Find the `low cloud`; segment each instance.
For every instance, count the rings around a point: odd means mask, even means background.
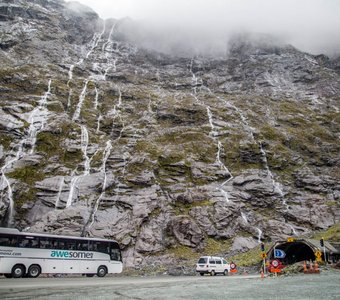
[[[217,49],[222,51],[228,39],[237,32],[246,32],[270,35],[278,39],[291,44],[301,50],[315,54],[325,53],[329,55],[340,54],[340,2],[336,0],[211,0],[117,0],[113,1],[95,0],[80,0],[80,2],[87,4],[100,14],[101,18],[120,18],[125,14],[139,23],[134,29],[135,37],[138,41],[155,49],[162,51],[180,47],[189,48],[194,48],[198,51],[206,50],[213,51]]]

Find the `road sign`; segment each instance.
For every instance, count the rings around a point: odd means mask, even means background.
[[[286,254],[283,250],[279,249],[275,249],[274,252],[274,258],[283,258],[287,255]]]
[[[272,268],[271,271],[273,273],[280,273],[281,271],[281,269],[277,268]]]
[[[318,250],[314,253],[316,257],[321,257],[322,255],[321,251]]]
[[[321,263],[322,261],[321,255],[320,257],[318,256],[317,255],[316,260],[317,262]]]
[[[261,253],[261,256],[264,260],[267,256],[267,254],[265,253]]]
[[[280,262],[277,260],[273,260],[271,263],[271,265],[275,268],[277,268],[279,266]]]
[[[232,262],[230,265],[230,269],[236,269],[236,264]]]
[[[292,237],[288,237],[287,240],[287,242],[294,242],[295,240],[296,239]]]

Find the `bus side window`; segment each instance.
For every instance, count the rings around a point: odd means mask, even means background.
[[[44,249],[49,248],[50,248],[49,245],[49,241],[44,238],[40,238],[40,248]]]
[[[74,240],[70,240],[72,239],[66,241],[66,250],[76,250],[76,241]]]
[[[58,240],[59,239],[51,238],[47,238],[46,241],[46,248],[51,249],[59,249]]]
[[[89,249],[88,241],[78,241],[77,246],[77,250],[86,251],[90,250]]]
[[[32,240],[32,244],[31,247],[34,248],[39,248],[39,243],[40,245],[38,237],[37,239]]]
[[[27,247],[28,241],[29,240],[25,239],[25,237],[20,236],[18,239],[18,247],[22,248]]]
[[[93,242],[93,250],[91,251],[99,251],[98,248],[98,242]]]
[[[0,246],[4,246],[13,247],[17,246],[17,239],[16,237],[12,237],[4,235],[1,235],[0,238]]]
[[[92,241],[88,241],[88,251],[93,251],[94,247],[94,245]]]
[[[97,251],[100,252],[109,254],[110,253],[109,249],[110,251],[109,243],[107,242],[97,242],[98,246],[98,247]]]
[[[59,240],[58,245],[58,249],[65,250],[67,250],[66,241],[64,240]]]

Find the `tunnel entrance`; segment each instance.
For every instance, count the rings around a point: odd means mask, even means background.
[[[318,254],[321,261],[325,261],[325,252],[327,261],[331,263],[335,263],[339,261],[340,257],[340,245],[336,243],[332,243],[324,240],[324,247],[321,247],[319,240],[309,239],[301,239],[289,238],[285,241],[277,241],[270,249],[267,253],[267,256],[270,261],[277,259],[285,266],[296,263],[302,261],[315,261]],[[285,257],[275,257],[275,250],[281,250],[285,253]]]
[[[288,265],[293,264],[297,262],[304,261],[315,260],[315,255],[313,250],[310,246],[303,242],[285,242],[287,243],[283,243],[276,246],[275,249],[283,250],[284,251],[286,255],[284,258],[280,259],[281,261],[284,265]],[[274,249],[273,247],[272,255],[268,255],[270,259],[274,259]]]

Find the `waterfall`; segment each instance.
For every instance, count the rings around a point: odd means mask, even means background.
[[[208,120],[211,130],[209,134],[212,138],[217,144],[216,162],[220,166],[221,170],[223,170],[227,172],[230,177],[218,187],[216,189],[220,191],[224,198],[225,198],[226,202],[230,202],[229,195],[223,188],[224,185],[230,181],[233,177],[231,173],[225,165],[221,160],[220,158],[220,154],[222,149],[222,143],[219,141],[218,136],[218,131],[215,127],[213,121],[213,115],[209,106],[204,104],[205,103],[201,103],[197,96],[197,91],[198,79],[194,72],[193,73],[193,68],[194,58],[192,58],[189,66],[189,70],[192,76],[192,85],[194,86],[192,96],[196,101],[198,103],[206,108],[208,117]]]
[[[282,204],[286,207],[287,211],[289,208],[284,197],[284,194],[282,189],[280,183],[276,182],[272,173],[269,167],[266,153],[262,146],[262,144],[263,143],[259,142],[261,155],[262,155],[262,160],[265,166],[265,168],[270,179],[271,179],[274,190],[274,191],[278,193],[282,199]]]
[[[189,66],[189,69],[192,76],[192,84],[193,88],[192,89],[194,94],[195,94],[196,96],[197,92],[198,79],[193,71],[194,58],[192,58]]]
[[[33,154],[35,147],[37,134],[43,129],[46,121],[47,112],[46,107],[48,96],[52,95],[51,94],[51,79],[49,79],[47,91],[44,94],[39,101],[38,105],[32,110],[28,118],[29,127],[27,133],[26,137],[24,136],[20,142],[16,145],[17,149],[15,156],[7,161],[1,169],[1,190],[4,190],[7,186],[7,196],[9,204],[8,209],[8,226],[10,226],[13,222],[14,209],[13,190],[9,180],[5,174],[6,169],[10,167],[14,163],[17,161],[25,154],[24,149],[25,146],[30,146],[30,150],[27,154]]]
[[[67,106],[67,110],[68,112],[71,106],[71,101],[72,93],[72,89],[69,89],[69,92]]]
[[[256,140],[254,136],[254,130],[249,124],[246,118],[240,109],[239,109],[234,105],[229,102],[224,100],[219,97],[217,97],[219,100],[224,101],[227,105],[235,110],[239,115],[243,125],[246,131],[250,136],[253,142],[258,143],[259,147],[261,153],[262,161],[269,177],[271,179],[274,190],[275,191],[279,194],[282,199],[282,203],[288,210],[288,206],[284,197],[284,194],[282,189],[280,183],[276,182],[274,178],[274,176],[270,169],[268,164],[267,155],[264,149],[263,148],[262,143]]]
[[[114,59],[113,62],[113,67],[112,67],[115,73],[117,71],[116,62],[117,64],[117,59]]]
[[[97,120],[97,124],[96,133],[99,133],[100,127],[100,122],[102,119],[102,115],[99,115],[98,119]]]
[[[84,236],[86,232],[87,231],[91,228],[95,220],[95,216],[97,212],[100,202],[105,193],[107,183],[106,166],[107,161],[111,153],[112,146],[111,141],[107,141],[105,149],[103,154],[102,165],[100,169],[100,172],[102,172],[104,176],[103,182],[101,190],[101,193],[96,202],[93,208],[93,210],[89,219],[83,230],[82,236],[83,235]]]
[[[221,160],[220,155],[222,147],[222,143],[215,137],[218,135],[213,124],[213,116],[209,107],[208,105],[207,107],[207,111],[209,122],[211,129],[211,130],[209,134],[214,139],[212,140],[217,141],[217,145],[216,162],[220,167],[220,169],[225,171],[226,172],[227,172],[230,177],[217,188],[222,194],[227,202],[230,202],[229,195],[223,188],[224,185],[230,181],[233,177],[231,173],[225,165]]]
[[[74,65],[71,65],[68,73],[69,77],[67,84],[68,87],[70,82],[73,78],[73,73]]]
[[[298,236],[298,234],[295,229],[292,225],[288,224],[289,228],[290,226],[291,232],[292,234],[296,236]]]
[[[225,199],[228,204],[230,202],[229,195],[226,191],[222,189],[222,185],[221,187],[217,189],[221,192]]]
[[[95,87],[95,99],[94,104],[94,108],[96,111],[98,107],[98,103],[99,93],[97,87]]]
[[[91,48],[87,54],[86,55],[86,59],[88,58],[93,51],[98,45],[99,41],[101,40],[102,36],[105,32],[106,27],[106,23],[104,20],[103,26],[103,30],[102,32],[98,34],[99,33],[95,33],[91,41],[92,43]]]
[[[213,124],[213,119],[211,111],[209,106],[206,107],[207,110],[208,118],[211,129],[210,133],[209,133],[213,138],[215,135],[215,130],[214,130],[215,128]]]
[[[117,107],[120,108],[120,107],[122,103],[122,94],[120,88],[118,88],[118,91],[119,95]]]
[[[82,91],[79,97],[79,101],[78,103],[72,119],[74,121],[78,119],[79,118],[83,103],[85,99],[87,88],[88,83],[88,79],[86,79],[84,83],[84,86]]]
[[[46,121],[47,113],[46,107],[48,96],[51,95],[51,79],[49,79],[48,84],[48,89],[39,101],[39,105],[33,109],[28,118],[29,128],[27,133],[28,137],[26,142],[25,143],[30,145],[31,149],[29,153],[31,155],[34,151],[35,146],[36,142],[36,137],[39,131],[43,130]]]
[[[249,223],[246,215],[244,212],[241,212],[241,215],[246,224],[248,224]]]
[[[102,49],[103,53],[106,49],[106,47],[111,41],[111,37],[115,28],[117,24],[117,22],[115,22],[112,26],[110,31],[109,34],[107,41],[103,44]]]
[[[256,226],[256,230],[258,231],[258,242],[261,243],[262,242],[261,239],[263,233],[261,229],[257,227]]]
[[[75,190],[78,179],[79,181],[80,176],[76,176],[72,178],[70,185],[70,189],[68,198],[66,204],[65,208],[67,208],[71,206],[73,201],[74,190]]]
[[[90,172],[90,160],[87,154],[87,149],[89,141],[88,131],[87,130],[86,126],[82,125],[81,128],[81,147],[83,154],[84,160],[85,158],[84,165],[84,176],[89,174]]]
[[[8,209],[8,226],[12,225],[13,222],[14,208],[13,191],[10,183],[8,178],[7,178],[5,174],[5,170],[12,165],[15,161],[19,160],[21,151],[20,148],[17,152],[15,157],[11,159],[6,163],[4,165],[1,169],[2,176],[1,177],[1,190],[4,190],[7,186],[7,196],[9,204]]]
[[[71,175],[72,179],[70,185],[70,189],[67,201],[65,208],[67,208],[72,205],[74,194],[77,184],[78,180],[84,176],[90,174],[90,165],[91,159],[87,156],[87,151],[89,140],[88,132],[86,126],[82,125],[81,126],[81,150],[83,154],[84,160],[84,171],[82,175],[74,176],[75,171],[76,173],[76,168]]]

